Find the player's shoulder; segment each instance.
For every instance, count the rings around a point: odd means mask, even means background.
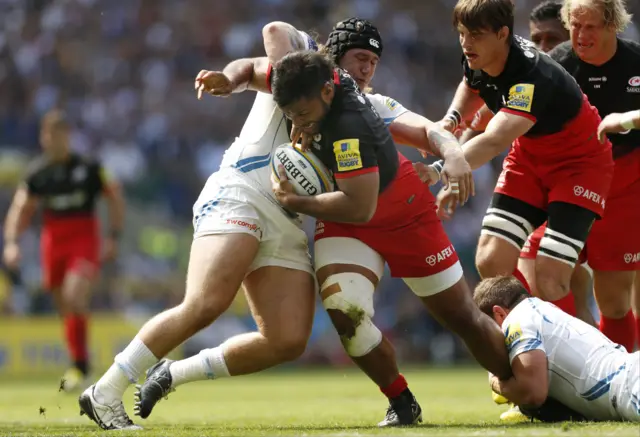
[[[578,59],[573,50],[572,45],[570,41],[566,41],[561,43],[551,50],[548,54],[553,60],[560,64],[564,66],[568,64],[577,62]]]
[[[403,105],[395,99],[391,97],[377,93],[367,93],[366,96],[370,101],[376,108],[383,107],[391,111],[394,111],[402,107]]]
[[[408,111],[401,103],[391,97],[379,94],[369,94],[371,93],[365,95],[369,100],[374,108],[382,119],[387,124]]]
[[[640,58],[640,42],[628,39],[622,38],[618,38],[619,49],[623,50],[624,54],[630,57],[635,60]]]
[[[98,158],[88,155],[75,152],[71,152],[71,158],[74,164],[75,165],[91,167],[100,167],[100,162]]]
[[[28,179],[35,176],[41,174],[47,170],[50,165],[50,160],[44,155],[39,155],[31,160],[28,164],[26,170],[26,175]]]

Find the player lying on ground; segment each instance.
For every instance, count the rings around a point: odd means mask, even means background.
[[[358,357],[367,355],[382,343],[382,335],[371,321],[373,282],[361,268],[357,274],[350,273],[363,261],[356,256],[364,251],[364,260],[370,259],[369,243],[383,254],[391,253],[392,269],[402,268],[401,260],[415,268],[417,258],[429,264],[426,253],[399,257],[393,252],[400,242],[410,237],[415,251],[429,248],[413,244],[418,240],[426,245],[434,242],[428,232],[433,232],[440,244],[445,237],[428,196],[428,189],[419,179],[408,161],[402,161],[383,122],[373,110],[369,101],[359,90],[352,78],[337,69],[325,55],[306,51],[289,54],[273,67],[273,89],[274,99],[296,126],[304,126],[303,131],[317,138],[318,148],[313,151],[334,173],[339,190],[315,196],[294,196],[284,172],[280,174],[281,182],[274,187],[278,199],[287,209],[322,219],[325,226],[338,226],[349,231],[345,237],[356,257],[345,259],[346,272],[339,272],[321,285],[321,293],[327,307],[334,311],[343,343],[351,355]],[[486,367],[495,367],[504,376],[502,365],[507,364],[501,332],[496,338],[495,325],[482,314],[473,303],[454,252],[447,241],[444,252],[432,255],[434,263],[442,263],[448,272],[430,283],[427,277],[408,277],[407,281],[437,318],[463,338],[474,355]],[[152,369],[149,383],[145,382],[140,391],[140,410],[148,411],[171,387],[170,371]],[[236,80],[220,72],[209,72],[200,78],[203,93],[228,94]],[[355,165],[343,166],[342,147],[343,143],[355,157]],[[399,376],[393,359],[390,369],[374,369],[384,375]],[[381,270],[383,260],[378,254],[371,262],[376,271]],[[389,228],[390,239],[375,240],[374,236]],[[357,322],[347,317],[348,308],[361,315]],[[404,423],[412,423],[420,417],[411,411]],[[334,255],[342,260],[346,254]],[[372,223],[382,227],[371,228]]]
[[[640,422],[640,352],[628,353],[623,347],[612,342],[595,328],[567,314],[552,304],[530,296],[520,281],[513,277],[497,277],[483,280],[476,288],[473,298],[484,313],[490,315],[502,329],[514,376],[504,381],[490,374],[490,383],[492,390],[520,406],[524,413],[543,419],[558,411],[543,406],[548,397],[569,408],[566,419],[583,417],[588,420],[625,421]],[[555,420],[564,420],[556,415]]]
[[[56,308],[63,320],[68,353],[74,365],[64,374],[62,388],[66,391],[74,391],[86,387],[89,370],[88,320],[91,286],[97,275],[100,263],[113,260],[116,256],[118,239],[122,230],[124,217],[124,202],[118,184],[107,178],[100,164],[71,152],[69,143],[70,127],[69,122],[61,111],[53,110],[42,118],[40,140],[44,153],[31,164],[26,178],[16,192],[4,225],[4,262],[8,268],[17,270],[20,262],[19,236],[27,229],[34,212],[43,203],[44,217],[41,235],[41,262],[44,288],[52,293]],[[107,201],[111,231],[104,241],[104,250],[101,255],[100,228],[95,209],[101,194]]]
[[[571,76],[549,57],[539,52],[527,41],[512,34],[513,24],[513,3],[509,0],[484,1],[480,0],[460,0],[454,10],[454,22],[459,32],[464,55],[464,80],[459,86],[448,114],[442,122],[452,131],[464,119],[469,119],[484,102],[495,115],[483,133],[464,144],[465,156],[473,169],[487,162],[513,143],[485,218],[476,256],[476,264],[482,278],[512,273],[526,283],[517,266],[519,255],[528,236],[548,218],[548,223],[536,261],[536,284],[541,296],[562,306],[569,291],[571,275],[595,219],[601,217],[613,172],[611,145],[598,142],[595,134],[600,118]]]

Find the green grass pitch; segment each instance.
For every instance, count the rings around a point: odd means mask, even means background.
[[[594,436],[639,437],[639,425],[614,423],[541,425],[530,423],[506,426],[500,423],[499,414],[507,408],[495,405],[491,400],[485,372],[472,368],[439,369],[425,368],[405,372],[411,388],[422,405],[425,422],[420,426],[393,430],[376,428],[376,423],[383,418],[387,402],[377,388],[356,370],[282,371],[216,381],[206,381],[183,386],[159,403],[150,419],[135,421],[146,429],[134,432],[103,432],[85,417],[80,417],[76,396],[58,392],[58,380],[17,381],[13,380],[0,380],[0,436],[94,436],[111,435],[170,436],[339,436],[343,437],[377,435],[422,436],[516,436],[520,437],[535,436]],[[126,393],[126,408],[132,413],[133,388]]]

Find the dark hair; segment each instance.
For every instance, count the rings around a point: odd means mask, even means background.
[[[507,26],[511,37],[513,32],[514,22],[514,7],[513,0],[459,0],[454,9],[453,14],[453,25],[456,29],[460,23],[471,31],[490,30],[497,33],[502,27]]]
[[[537,5],[531,12],[529,17],[530,21],[535,22],[539,22],[551,20],[556,20],[561,21],[561,17],[560,13],[562,6],[560,2],[548,0]]]
[[[530,296],[523,284],[516,278],[512,276],[500,276],[482,280],[476,287],[474,293],[473,298],[481,311],[491,317],[493,305],[497,305],[505,308],[512,309],[519,303]]]
[[[273,71],[272,92],[274,100],[278,106],[284,107],[302,98],[310,98],[318,96],[325,84],[332,81],[335,67],[333,61],[325,54],[312,51],[296,51],[288,54],[275,64]]]

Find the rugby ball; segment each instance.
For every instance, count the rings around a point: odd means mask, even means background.
[[[312,152],[308,151],[304,152],[296,146],[292,146],[291,143],[286,143],[277,147],[274,152],[272,160],[272,176],[275,181],[279,181],[278,171],[279,165],[283,166],[296,194],[303,196],[311,196],[333,191],[334,188],[332,174],[319,159]]]

